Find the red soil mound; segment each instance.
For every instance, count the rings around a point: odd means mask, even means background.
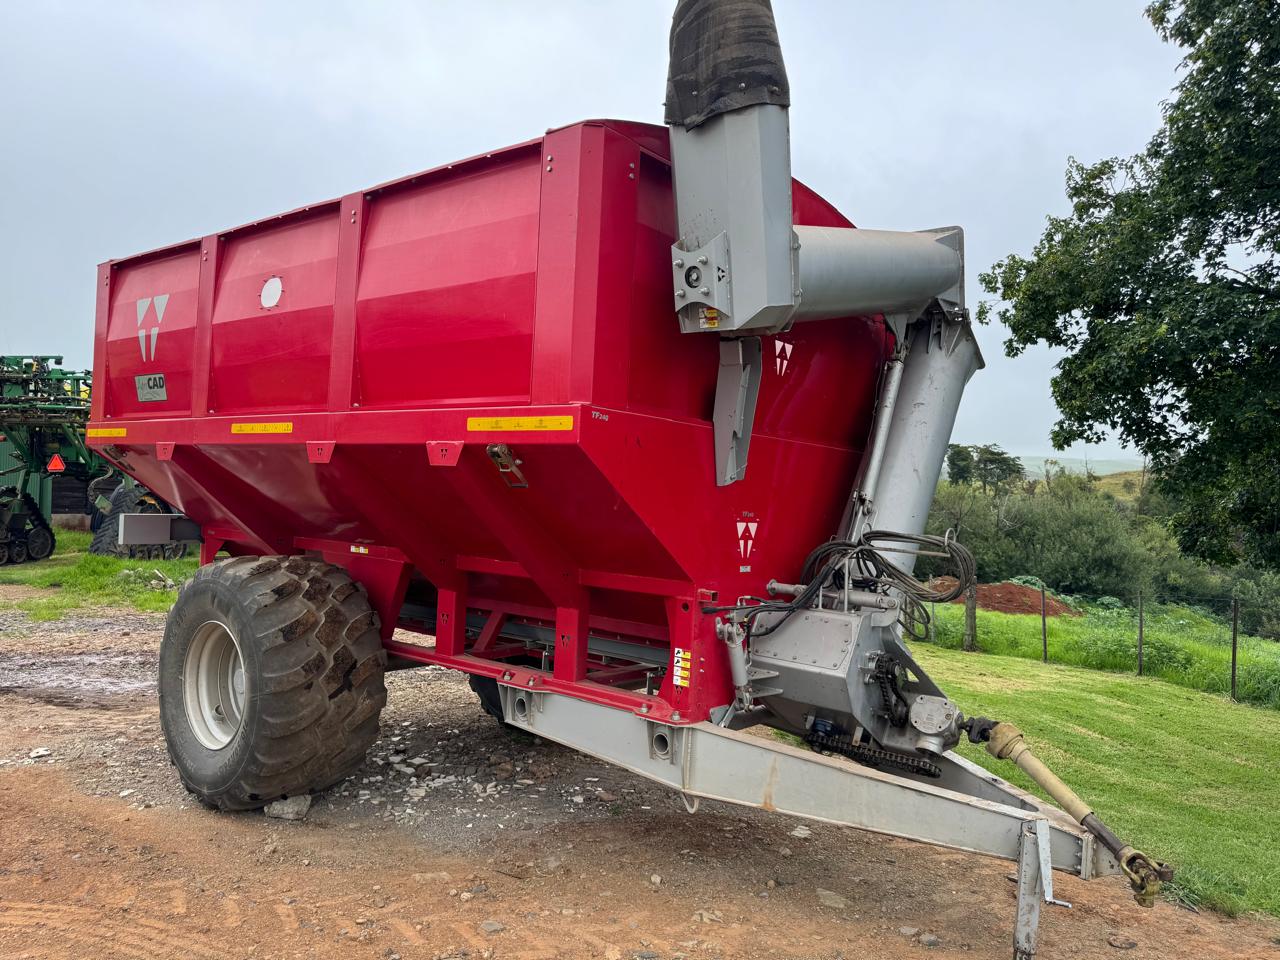
[[[991,584],[979,584],[977,588],[977,604],[979,609],[1004,613],[1023,614],[1039,614],[1041,609],[1041,592],[1036,588],[1008,582]],[[1049,616],[1078,616],[1078,612],[1049,594],[1046,598],[1046,611]],[[950,577],[938,577],[930,585],[936,588],[954,587],[956,580]],[[964,603],[962,597],[954,603]]]

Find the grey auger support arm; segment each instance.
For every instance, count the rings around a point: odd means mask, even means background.
[[[966,331],[958,336],[972,343],[964,301],[963,233],[957,226],[916,233],[793,225],[787,79],[768,0],[680,0],[673,21],[667,107],[679,239],[671,251],[674,308],[683,332],[719,335],[722,339],[713,422],[717,484],[728,485],[745,476],[762,366],[759,336],[781,332],[800,321],[883,315],[901,345],[917,338],[915,327],[943,322]],[[933,415],[930,447],[947,442],[960,391]],[[975,345],[956,359],[960,389],[980,362]]]

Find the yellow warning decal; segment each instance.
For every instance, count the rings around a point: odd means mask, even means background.
[[[675,648],[673,652],[673,682],[675,686],[688,687],[690,683],[690,675],[692,652],[682,648]]]
[[[240,422],[231,424],[231,434],[291,434],[293,430],[293,422]]]
[[[354,544],[350,545],[350,553],[357,554],[368,555],[370,552],[368,547]]]
[[[127,436],[127,428],[119,427],[114,427],[110,428],[88,428],[86,432],[88,438],[122,438]]]
[[[466,429],[470,432],[519,432],[542,431],[568,431],[573,429],[574,419],[572,415],[564,416],[487,417],[468,417]]]

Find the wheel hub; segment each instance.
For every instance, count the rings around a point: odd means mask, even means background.
[[[184,703],[186,716],[192,732],[201,744],[210,750],[220,750],[229,744],[239,729],[243,718],[246,689],[244,667],[237,640],[229,627],[217,621],[208,621],[197,629],[187,652],[184,668]]]

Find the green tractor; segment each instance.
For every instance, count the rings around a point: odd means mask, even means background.
[[[186,552],[186,544],[120,547],[116,533],[121,513],[171,512],[169,506],[127,477],[85,445],[85,429],[90,414],[91,372],[61,370],[62,356],[36,356],[0,356],[0,564],[43,560],[52,554],[57,544],[51,518],[57,503],[64,507],[59,512],[92,513],[93,544],[89,552],[111,555],[173,558]]]

